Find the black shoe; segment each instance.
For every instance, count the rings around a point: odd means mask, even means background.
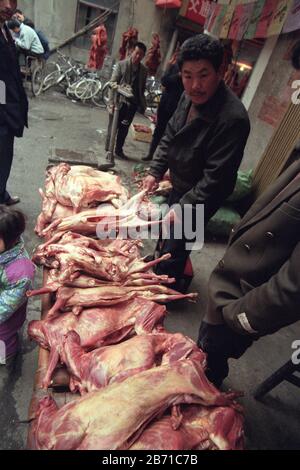
[[[119,158],[124,160],[128,160],[129,159],[127,155],[125,155],[123,151],[115,151],[115,156]]]
[[[150,155],[146,155],[148,156],[143,157],[142,160],[143,161],[151,161],[153,157]]]
[[[18,197],[10,197],[6,202],[5,200],[5,205],[10,206],[14,205],[20,202],[20,198]]]

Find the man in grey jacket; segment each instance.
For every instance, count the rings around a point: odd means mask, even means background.
[[[294,163],[267,189],[233,230],[226,253],[211,275],[208,291],[209,296],[207,312],[200,328],[198,344],[208,355],[208,376],[216,385],[220,385],[228,373],[228,358],[239,358],[254,341],[261,337],[276,331],[299,320],[300,290],[300,162]]]
[[[110,81],[113,83],[120,85],[130,85],[134,97],[129,99],[121,96],[122,104],[119,115],[117,138],[116,142],[115,155],[123,159],[129,158],[123,153],[123,147],[131,124],[137,111],[144,113],[146,109],[146,102],[144,94],[145,93],[147,74],[147,69],[141,62],[145,56],[146,52],[146,47],[143,43],[139,42],[136,45],[131,57],[118,63],[115,68]],[[108,136],[109,138],[112,125],[113,101],[113,92],[111,90],[108,110],[110,114],[110,119],[108,131]],[[107,141],[106,146],[108,151],[109,141]]]
[[[178,62],[185,91],[173,116],[167,126],[165,134],[161,141],[150,167],[149,175],[144,181],[144,188],[151,192],[169,168],[173,188],[169,201],[169,206],[178,203],[181,207],[181,215],[185,226],[185,209],[187,205],[192,206],[192,214],[197,205],[204,205],[205,217],[204,224],[209,220],[233,191],[239,166],[241,162],[250,130],[248,114],[240,100],[227,88],[222,79],[221,68],[223,57],[223,48],[220,42],[203,34],[188,39],[183,45],[179,53]],[[172,258],[160,264],[157,269],[157,274],[165,274],[176,278],[175,289],[179,290],[185,267],[190,252],[187,248],[187,240],[183,235],[179,240],[174,233],[174,224],[171,224],[170,237],[163,242],[160,255],[171,253]],[[195,220],[189,220],[194,231]]]

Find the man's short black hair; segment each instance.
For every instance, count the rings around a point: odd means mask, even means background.
[[[15,11],[15,15],[16,13],[21,14],[23,15],[23,11],[19,9],[16,9]]]
[[[210,62],[213,66],[217,72],[220,68],[223,61],[224,49],[220,41],[213,38],[205,34],[200,34],[190,38],[184,42],[179,52],[178,59],[178,65],[181,70],[184,62],[189,61],[206,60]]]
[[[143,50],[144,54],[146,54],[147,48],[145,44],[141,42],[137,42],[135,45],[135,49],[137,47],[142,50]]]
[[[21,23],[18,20],[12,19],[7,22],[7,25],[10,30],[14,30],[16,28],[20,28]]]
[[[8,207],[5,205],[0,205],[0,236],[4,243],[6,251],[10,249],[16,244],[22,234],[25,230],[25,218],[22,212]]]

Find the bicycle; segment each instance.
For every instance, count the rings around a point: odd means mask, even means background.
[[[55,70],[44,78],[42,90],[46,91],[53,86],[59,85],[64,87],[67,96],[72,99],[77,99],[85,102],[101,91],[102,85],[101,81],[99,80],[97,72],[95,72],[85,69],[83,65],[79,64],[66,56],[59,51],[58,52],[60,62],[56,63],[56,70]]]
[[[44,77],[41,89],[41,91],[45,92],[52,87],[58,85],[62,85],[66,89],[70,87],[75,80],[77,81],[82,74],[83,67],[77,63],[72,63],[70,58],[67,57],[59,51],[57,51],[58,56],[60,61],[55,64],[55,70],[50,73]]]
[[[30,55],[25,57],[25,66],[22,70],[24,78],[26,84],[30,77],[31,87],[33,96],[37,97],[40,93],[43,80],[44,73],[47,63],[45,59]]]

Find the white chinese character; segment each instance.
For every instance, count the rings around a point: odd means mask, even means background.
[[[200,0],[191,0],[189,6],[188,10],[193,12],[194,13],[198,14],[199,13],[198,8],[198,7],[202,7],[201,6]]]
[[[206,0],[202,2],[202,4],[200,14],[202,16],[205,18],[207,17],[210,11],[210,1]]]

